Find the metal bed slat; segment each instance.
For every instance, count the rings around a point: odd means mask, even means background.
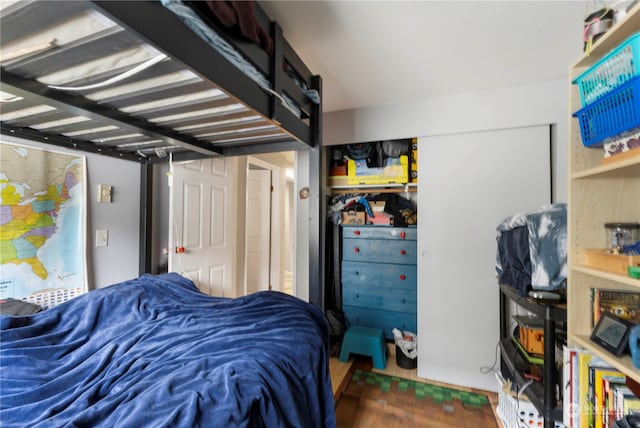
[[[188,133],[195,136],[209,133],[218,132],[230,131],[243,129],[248,127],[257,126],[268,124],[272,123],[261,117],[256,117],[255,119],[236,123],[214,125],[201,127],[183,131],[183,132]]]
[[[167,146],[164,142],[157,140],[153,139],[143,135],[138,137],[126,138],[104,142],[100,142],[98,137],[91,140],[100,147],[120,147],[129,145],[137,143],[143,143],[156,142],[154,147],[158,147]]]
[[[19,39],[32,34],[34,28],[38,29],[52,26],[65,21],[71,16],[78,15],[85,11],[90,7],[87,3],[78,1],[52,1],[36,2],[30,2],[18,3],[2,10],[2,16],[0,20],[0,34],[3,44],[8,44]],[[25,22],[30,23],[25,26]]]
[[[69,113],[61,110],[54,109],[44,112],[21,117],[14,119],[9,119],[2,122],[14,125],[32,127],[30,126],[51,121],[63,119],[69,117]]]
[[[44,52],[10,64],[5,68],[10,72],[30,78],[36,78],[111,55],[140,45],[140,41],[126,32],[120,27],[111,27],[94,34],[90,37],[86,37],[68,44]]]
[[[29,126],[33,126],[42,125],[51,122],[69,119],[73,117],[80,117],[63,110],[57,109],[42,114],[37,116],[33,117],[29,121]],[[74,124],[78,125],[79,121]],[[49,127],[45,129],[50,129]],[[84,125],[85,127],[88,125]]]
[[[0,104],[1,107],[0,112],[4,114],[11,113],[17,111],[23,110],[34,105],[33,103],[26,99],[23,98],[12,102],[8,102]]]
[[[142,71],[126,79],[123,83],[132,83],[157,77],[185,70],[184,66],[174,61],[167,60],[158,63],[153,66]],[[89,85],[104,81],[121,73],[131,68],[129,67],[117,67],[95,75],[67,82],[67,86],[80,86]],[[78,94],[89,94],[96,91],[95,89],[91,90],[77,91]]]
[[[178,114],[194,112],[202,110],[218,108],[224,107],[235,103],[231,100],[225,94],[217,97],[212,97],[204,100],[188,101],[180,103],[170,104],[164,105],[138,112],[130,113],[133,115],[143,117],[147,119]]]
[[[211,143],[225,142],[237,138],[246,138],[253,137],[260,138],[267,137],[276,136],[280,134],[286,135],[283,131],[278,128],[274,128],[269,130],[263,130],[249,131],[228,135],[219,136],[215,137],[203,137],[202,139]],[[246,141],[253,141],[251,140],[243,140]]]
[[[184,146],[186,148],[197,151],[203,154],[210,154],[218,151],[203,147],[202,143],[188,136],[177,133],[175,131],[158,126],[141,119],[131,117],[120,112],[108,109],[84,98],[51,89],[37,82],[16,76],[2,69],[1,80],[10,93],[32,97],[35,100],[64,110],[68,110],[76,114],[117,124],[121,126],[125,124],[139,128],[142,132],[165,141]]]
[[[211,141],[215,146],[226,147],[238,146],[243,145],[262,144],[272,142],[291,140],[290,136],[280,131],[269,135],[260,134],[251,138],[244,138],[241,136],[236,136],[242,139],[238,141],[234,141],[234,138],[230,138],[223,140],[215,141]]]
[[[106,98],[101,98],[97,101],[102,104],[111,106],[118,108],[157,100],[160,96],[163,98],[169,98],[189,93],[201,92],[210,89],[217,89],[215,86],[208,82],[201,81],[195,80],[185,80],[178,82],[174,82],[142,89],[138,91],[127,93]]]
[[[108,131],[103,131],[97,134],[101,136],[95,139],[94,143],[101,144],[104,139],[108,138],[121,137],[119,136],[134,134],[135,132],[134,128],[130,129],[119,128]],[[87,129],[86,123],[84,127],[76,126],[78,127],[70,127],[60,130],[55,130],[62,134],[70,134],[74,132],[84,130],[82,129]],[[88,139],[90,137],[83,137]],[[89,135],[88,133],[84,135]]]
[[[188,126],[197,125],[197,124],[206,123],[216,120],[228,120],[258,115],[256,112],[249,110],[241,110],[243,111],[231,112],[222,112],[214,114],[204,114],[202,115],[162,122],[162,125],[176,129]]]

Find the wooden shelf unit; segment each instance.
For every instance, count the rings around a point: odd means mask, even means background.
[[[608,222],[640,220],[640,156],[624,157],[617,161],[613,158],[603,165],[603,150],[583,147],[578,121],[570,115],[581,108],[578,86],[570,84],[569,142],[568,261],[567,309],[568,324],[567,328],[569,345],[586,349],[640,383],[640,370],[634,367],[628,355],[617,358],[589,340],[591,332],[591,288],[627,290],[640,292],[640,280],[623,275],[600,270],[586,264],[584,255],[587,249],[606,248],[604,224]],[[640,5],[636,5],[625,18],[594,44],[591,53],[580,58],[570,69],[570,76],[572,80],[626,39],[640,30]]]

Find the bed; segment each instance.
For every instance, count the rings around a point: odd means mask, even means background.
[[[266,291],[238,298],[216,298],[200,293],[191,281],[175,273],[147,275],[87,293],[59,305],[31,315],[0,317],[1,334],[0,421],[3,427],[72,426],[113,427],[117,426],[250,427],[269,426],[335,427],[332,389],[328,366],[328,330],[321,311],[315,306],[283,293]]]
[[[153,169],[154,165],[205,158],[244,155],[295,150],[308,156],[308,188],[310,211],[305,229],[309,230],[309,260],[322,260],[323,232],[321,199],[322,79],[311,72],[285,38],[281,28],[266,15],[258,3],[241,2],[252,6],[252,21],[262,29],[272,42],[269,51],[225,27],[206,8],[207,2],[184,2],[177,0],[147,1],[52,1],[4,0],[0,5],[0,118],[2,134],[74,150],[80,150],[140,163],[141,213],[152,212],[154,188],[159,185]],[[152,271],[154,266],[152,246],[153,220],[147,215],[141,218],[140,255],[140,274]],[[323,305],[322,262],[309,267],[310,301]]]
[[[197,1],[192,5],[176,0],[157,1],[104,1],[86,2],[31,1],[5,2],[2,11],[2,120],[3,132],[10,132],[56,144],[93,150],[139,161],[164,161],[170,152],[176,160],[198,157],[252,153],[263,151],[297,150],[318,146],[320,139],[321,79],[311,73],[284,38],[277,23],[271,23],[256,3],[254,10],[256,25],[266,28],[272,41],[271,55],[253,43],[226,34]]]

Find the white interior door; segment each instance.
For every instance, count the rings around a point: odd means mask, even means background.
[[[174,164],[170,200],[173,219],[170,223],[171,248],[168,260],[169,271],[177,272],[190,278],[205,293],[217,296],[234,296],[235,248],[236,223],[234,212],[236,194],[235,190],[237,162],[235,158],[214,158]]]
[[[497,386],[493,373],[483,374],[479,369],[492,365],[496,357],[496,349],[499,338],[499,290],[495,275],[496,227],[507,216],[536,209],[551,201],[550,134],[548,126],[533,127],[421,138],[419,142],[418,243],[419,250],[418,273],[418,373],[420,377],[495,391]]]
[[[246,295],[258,291],[271,289],[270,281],[271,249],[271,193],[272,183],[271,170],[259,169],[249,169],[247,179],[246,234]]]

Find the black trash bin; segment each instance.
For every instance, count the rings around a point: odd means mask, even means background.
[[[417,368],[417,356],[413,358],[410,358],[405,355],[400,346],[396,345],[396,362],[397,366],[406,369],[413,369]]]
[[[417,336],[410,332],[403,332],[397,329],[393,330],[396,348],[396,362],[397,366],[406,369],[415,369],[417,366]]]

